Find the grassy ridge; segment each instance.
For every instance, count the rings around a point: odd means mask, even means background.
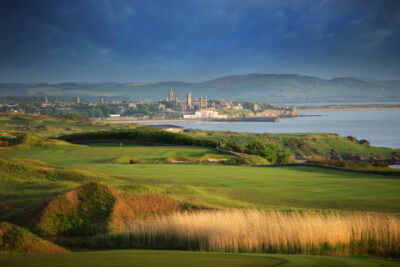
[[[0,222],[0,254],[40,254],[63,253],[68,251],[62,248],[43,239],[35,235],[27,230],[11,224],[6,222]]]
[[[80,142],[102,140],[114,140],[118,141],[123,140],[141,143],[170,144],[177,145],[197,146],[210,147],[215,148],[217,144],[215,140],[200,138],[181,133],[176,133],[165,131],[161,131],[156,129],[142,128],[137,129],[129,130],[101,131],[95,132],[77,133],[60,136],[60,139],[70,142]]]
[[[335,149],[343,156],[349,156],[353,154],[356,154],[368,157],[375,156],[379,158],[391,158],[394,152],[400,152],[398,149],[387,148],[370,146],[361,144],[357,141],[353,141],[345,137],[338,136],[337,134],[321,133],[295,133],[281,134],[259,133],[245,133],[226,131],[209,131],[188,129],[185,132],[190,135],[217,140],[221,138],[235,142],[244,146],[256,138],[261,140],[266,143],[274,143],[289,150],[296,155],[303,156],[314,156],[318,157],[325,156],[331,149]]]
[[[38,116],[29,114],[13,113],[0,112],[0,131],[10,133],[21,132],[42,135],[48,137],[54,137],[63,134],[86,131],[93,131],[110,130],[116,127],[108,124],[92,122],[86,118],[75,116],[58,116],[40,115]],[[119,124],[117,127],[127,129],[136,128],[138,124]]]

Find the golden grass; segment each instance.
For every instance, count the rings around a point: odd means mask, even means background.
[[[127,248],[131,247],[200,250],[206,251],[276,253],[330,254],[341,255],[376,255],[388,257],[395,257],[400,255],[400,218],[390,214],[368,213],[307,212],[309,213],[248,210],[225,210],[223,211],[209,211],[177,213],[169,216],[148,220],[135,221],[131,223],[124,233],[99,237],[94,240],[97,246],[113,248]]]

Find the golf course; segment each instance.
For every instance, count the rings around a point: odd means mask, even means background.
[[[38,119],[12,120],[3,127],[3,138],[11,145],[0,148],[0,220],[9,223],[0,227],[0,249],[4,255],[0,255],[0,266],[67,266],[83,264],[87,266],[341,266],[400,266],[398,259],[400,248],[400,195],[400,180],[396,174],[378,174],[329,169],[312,166],[260,166],[237,163],[237,156],[212,147],[217,142],[194,134],[176,134],[138,130],[110,130],[109,126],[71,121],[61,122],[52,116]],[[67,141],[69,137],[61,137],[66,127],[77,133],[70,138],[89,138],[81,143]],[[17,129],[35,124],[34,131],[21,134]],[[92,134],[94,139],[106,135],[112,141],[90,142]],[[329,135],[327,139],[345,143],[349,140]],[[43,130],[42,124],[51,129],[50,134]],[[251,135],[239,142],[251,142]],[[146,144],[131,144],[137,140]],[[362,147],[368,155],[370,148]],[[370,151],[381,151],[372,146]],[[385,149],[382,153],[393,153]],[[118,135],[124,136],[120,141]]]

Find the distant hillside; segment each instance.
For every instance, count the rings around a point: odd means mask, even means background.
[[[187,92],[191,92],[193,97],[207,96],[211,99],[231,98],[237,100],[253,100],[261,102],[288,103],[333,102],[360,102],[383,101],[400,101],[400,80],[390,81],[363,80],[358,78],[347,77],[335,78],[328,80],[315,77],[303,76],[292,74],[249,74],[247,75],[228,76],[205,82],[191,83],[176,81],[141,83],[73,83],[49,84],[43,83],[37,84],[7,83],[0,84],[0,96],[38,96],[43,95],[73,96],[78,95],[92,99],[107,98],[120,98],[135,100],[152,100],[165,99],[171,87],[180,99],[185,99]]]

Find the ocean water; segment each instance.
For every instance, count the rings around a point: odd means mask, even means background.
[[[178,125],[186,128],[208,130],[215,130],[243,132],[251,132],[260,133],[264,132],[271,133],[336,133],[342,136],[352,135],[360,139],[366,139],[370,141],[371,145],[376,146],[396,148],[400,148],[400,110],[374,110],[358,111],[319,111],[301,112],[302,117],[281,119],[278,123],[267,122],[175,122],[170,124]],[[151,123],[154,124],[166,124],[164,123]]]

